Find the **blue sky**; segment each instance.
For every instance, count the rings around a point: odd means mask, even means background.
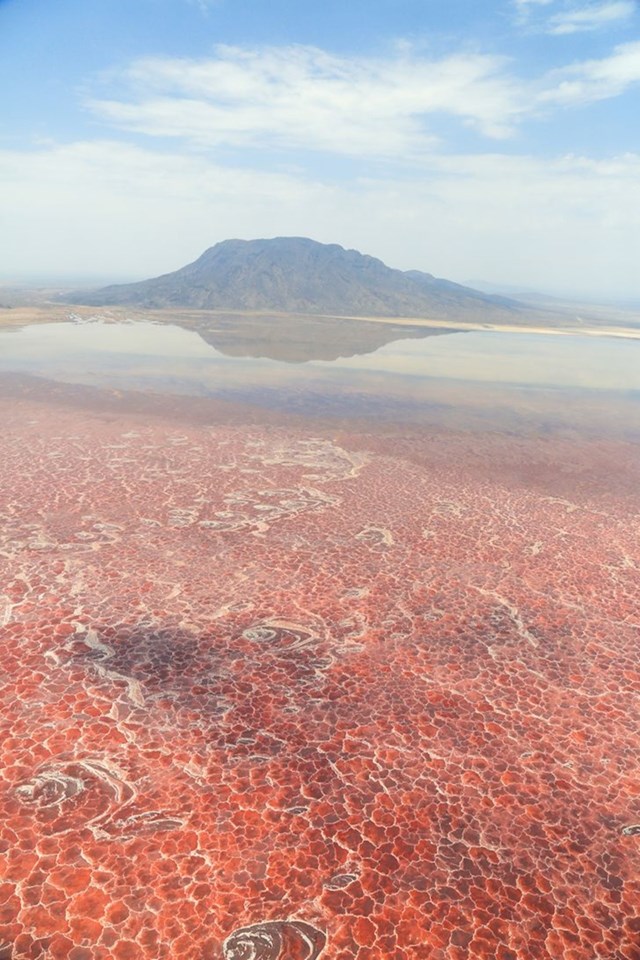
[[[0,215],[8,241],[0,278],[6,281],[29,277],[143,277],[174,269],[225,237],[304,235],[361,249],[401,268],[418,268],[462,282],[476,279],[569,295],[638,298],[640,237],[640,9],[634,0],[335,0],[45,0],[0,0],[0,85],[3,107],[0,134]]]

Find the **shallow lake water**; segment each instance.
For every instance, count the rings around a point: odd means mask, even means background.
[[[566,336],[485,331],[452,333],[420,339],[395,340],[375,350],[329,361],[316,359],[293,363],[259,356],[228,356],[197,332],[176,325],[145,322],[109,323],[98,321],[50,323],[0,332],[0,371],[26,373],[62,382],[116,389],[226,398],[278,409],[294,409],[311,415],[319,409],[326,415],[388,416],[413,421],[434,416],[434,408],[485,421],[495,418],[497,427],[519,422],[569,424],[635,434],[640,423],[640,341],[588,336]]]
[[[600,337],[488,331],[457,332],[421,340],[396,340],[369,353],[329,361],[312,359],[304,363],[287,363],[260,357],[231,357],[216,349],[198,333],[176,325],[145,322],[111,323],[85,321],[53,323],[0,331],[0,369],[31,372],[77,382],[124,383],[128,375],[133,386],[141,374],[170,389],[177,373],[198,392],[205,383],[214,391],[218,380],[235,381],[239,389],[257,377],[303,380],[309,369],[330,378],[333,371],[351,370],[353,379],[363,372],[387,373],[410,377],[435,378],[528,385],[640,391],[640,340]]]
[[[217,332],[138,322],[117,324],[94,321],[0,330],[0,856],[0,957],[108,960],[632,960],[637,957],[640,860],[640,793],[638,789],[640,576],[640,341],[479,331],[391,341],[371,352],[351,339],[350,356],[320,361],[305,344],[306,362],[283,362],[283,344],[232,343],[233,352],[266,356],[228,356]]]

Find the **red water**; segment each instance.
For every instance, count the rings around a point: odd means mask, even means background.
[[[0,957],[134,960],[138,958],[323,960],[640,959],[640,667],[640,498],[638,449],[626,443],[555,437],[520,439],[495,433],[379,432],[296,423],[192,422],[166,411],[151,415],[59,405],[26,397],[4,401],[0,432],[0,630],[2,638],[0,812]]]

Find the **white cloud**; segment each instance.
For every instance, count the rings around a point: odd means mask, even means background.
[[[88,106],[107,121],[125,129],[156,136],[181,137],[197,145],[246,147],[261,146],[328,151],[347,156],[367,154],[381,158],[420,154],[433,148],[435,141],[424,119],[444,113],[474,127],[488,137],[499,138],[509,135],[523,105],[519,84],[505,72],[505,58],[471,53],[431,61],[402,52],[387,58],[340,58],[316,48],[295,46],[254,50],[222,46],[210,60],[147,59],[136,62],[127,73],[133,91],[125,97],[93,100]]]
[[[621,24],[631,19],[637,9],[637,0],[601,0],[601,2],[577,3],[572,0],[512,0],[516,13],[516,19],[519,24],[535,30],[558,36],[603,29]],[[552,6],[555,12],[549,11]]]
[[[616,47],[610,56],[581,62],[553,72],[547,78],[548,88],[538,97],[541,103],[565,105],[583,104],[618,96],[640,81],[640,41],[633,41]]]
[[[229,147],[249,151],[282,150],[418,163],[448,147],[429,130],[428,121],[438,116],[453,117],[495,140],[513,133],[523,121],[537,118],[555,108],[564,108],[618,96],[640,80],[640,40],[617,46],[608,57],[579,62],[527,81],[516,80],[508,72],[506,59],[480,54],[461,54],[430,62],[400,51],[396,56],[382,59],[336,57],[316,48],[292,46],[259,50],[220,46],[216,58],[205,60],[146,59],[135,62],[126,73],[128,94],[117,99],[91,100],[90,107],[112,126],[132,132],[182,141],[184,145],[207,150]],[[547,0],[525,0],[539,5]]]
[[[549,19],[548,32],[554,35],[563,35],[600,29],[619,22],[629,20],[636,11],[636,3],[632,0],[615,0],[615,2],[606,2],[580,7],[574,7],[556,14]]]
[[[148,276],[171,270],[199,255],[204,248],[227,237],[307,235],[326,242],[337,242],[377,255],[394,266],[421,269],[462,281],[479,276],[529,287],[611,295],[637,295],[637,251],[640,247],[640,224],[635,213],[640,205],[640,156],[630,155],[599,161],[570,156],[553,161],[498,155],[432,157],[415,179],[361,179],[341,186],[253,170],[224,168],[203,157],[157,152],[106,141],[53,146],[30,152],[0,151],[0,198],[6,234],[13,240],[2,261],[5,277],[27,262],[34,273]]]

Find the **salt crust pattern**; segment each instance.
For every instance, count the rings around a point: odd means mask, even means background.
[[[270,426],[205,426],[124,414],[110,415],[6,400],[0,430],[0,634],[2,643],[0,813],[0,957],[84,960],[252,960],[467,960],[595,960],[636,960],[640,957],[639,588],[640,549],[636,450],[628,445],[562,438],[526,441],[496,436],[328,436]]]

